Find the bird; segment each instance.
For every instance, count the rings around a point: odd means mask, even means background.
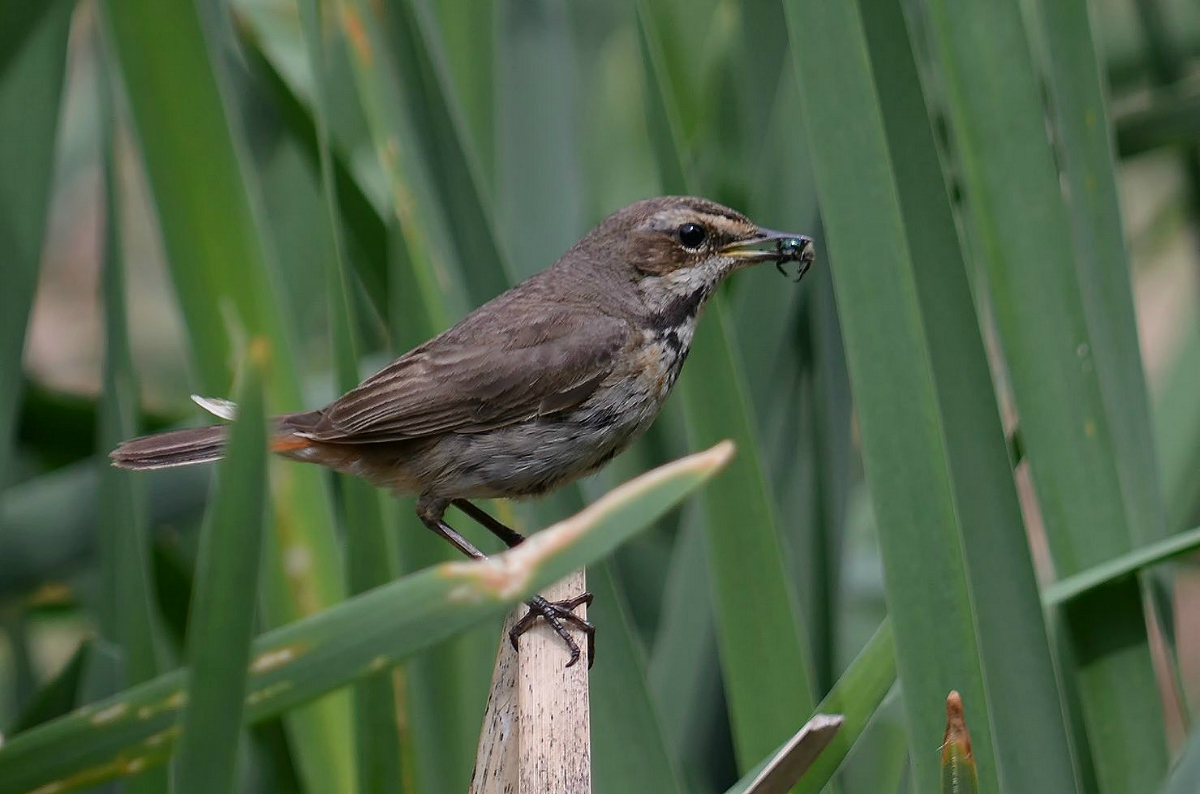
[[[445,520],[451,504],[512,548],[525,538],[470,501],[475,499],[537,497],[596,471],[646,431],[669,396],[690,350],[699,316],[718,286],[731,274],[754,263],[798,263],[797,282],[815,261],[812,238],[762,228],[737,211],[710,200],[689,196],[665,196],[638,201],[609,215],[550,266],[474,310],[452,327],[404,354],[325,407],[273,418],[270,449],[288,459],[318,464],[416,499],[415,510],[422,523],[470,558],[486,556]],[[121,443],[110,455],[113,466],[140,470],[213,462],[223,456],[227,427],[217,424],[149,435]],[[573,611],[593,598],[588,592],[556,603],[535,595],[509,635],[512,645],[541,616],[565,642],[571,667],[581,656],[567,625],[580,629],[587,638],[589,668],[594,660],[594,626]],[[223,399],[193,397],[199,405],[222,420],[233,420],[237,406]]]

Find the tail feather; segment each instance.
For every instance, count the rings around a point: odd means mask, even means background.
[[[183,429],[134,439],[121,443],[110,455],[113,465],[119,468],[140,470],[162,468],[215,461],[222,457],[226,434],[226,427],[215,425],[206,427]]]
[[[200,395],[193,394],[191,397],[192,401],[202,408],[218,418],[228,421],[235,421],[237,408],[236,403],[225,399],[205,397]]]
[[[139,470],[154,469],[218,461],[224,454],[227,426],[214,425],[166,432],[133,439],[122,443],[110,455],[113,465],[119,468]],[[319,411],[283,415],[273,420],[275,430],[271,445],[272,451],[292,457],[312,444],[310,440],[296,434],[298,430],[311,426],[320,416]],[[236,416],[236,404],[227,400],[192,395],[192,399],[203,408],[219,418],[233,420]]]

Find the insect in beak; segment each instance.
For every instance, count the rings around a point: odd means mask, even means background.
[[[752,237],[730,244],[721,249],[722,254],[750,263],[772,261],[781,274],[786,275],[783,265],[788,262],[799,262],[799,267],[795,280],[799,281],[811,266],[815,255],[812,238],[806,236],[763,229]]]

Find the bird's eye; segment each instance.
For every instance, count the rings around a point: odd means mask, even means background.
[[[704,242],[706,238],[706,232],[703,226],[693,223],[685,223],[678,229],[678,235],[680,242],[685,248],[692,249],[698,249]]]

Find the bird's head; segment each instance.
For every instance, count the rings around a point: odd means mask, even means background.
[[[589,260],[605,262],[605,267],[617,269],[619,275],[632,280],[651,309],[687,300],[697,309],[727,275],[748,265],[767,262],[775,264],[782,273],[784,263],[798,262],[797,281],[813,262],[813,243],[809,237],[761,228],[737,211],[703,198],[670,196],[639,201],[607,217],[578,246]]]

